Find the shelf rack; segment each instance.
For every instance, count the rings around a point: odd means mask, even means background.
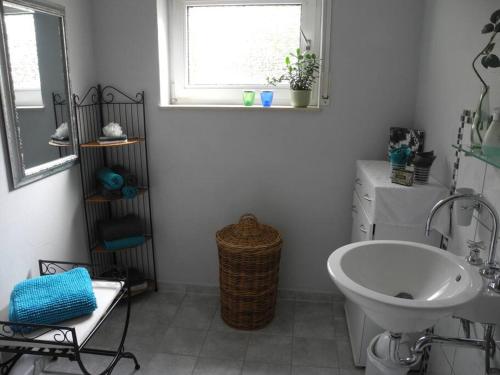
[[[497,157],[485,155],[480,148],[473,148],[468,145],[452,145],[452,147],[463,153],[466,157],[467,156],[473,157],[482,161],[497,168],[500,168],[500,156]]]
[[[82,186],[89,250],[93,267],[98,275],[110,270],[133,267],[141,271],[148,283],[148,289],[158,289],[155,256],[155,246],[153,232],[149,183],[149,171],[144,91],[131,96],[112,86],[97,85],[89,89],[81,98],[77,95],[73,95],[80,151]],[[138,215],[142,219],[147,239],[144,244],[136,247],[117,250],[108,250],[103,247],[97,233],[97,221],[120,217],[131,213]],[[99,168],[121,165],[138,177],[138,195],[132,199],[125,199],[120,196],[105,197],[99,192],[96,172]],[[111,122],[119,123],[128,137],[127,141],[108,144],[99,144],[97,140],[102,134],[102,127]]]

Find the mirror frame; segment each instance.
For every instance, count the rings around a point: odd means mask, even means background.
[[[66,36],[66,29],[65,8],[59,5],[28,0],[1,0],[0,13],[0,98],[2,106],[2,116],[1,121],[4,132],[8,150],[8,161],[10,165],[10,190],[16,189],[65,170],[76,164],[78,160],[79,150],[78,139],[73,102],[71,98],[71,89]],[[73,150],[73,154],[29,168],[29,174],[23,166],[23,148],[19,125],[16,120],[16,111],[12,78],[10,72],[10,65],[4,18],[4,1],[29,8],[39,12],[56,16],[61,19],[61,39],[63,63],[65,74],[70,127],[70,132]]]

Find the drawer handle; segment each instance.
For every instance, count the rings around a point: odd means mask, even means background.
[[[361,186],[363,185],[361,182],[360,178],[356,178],[355,180],[355,184]]]
[[[360,228],[360,231],[366,234],[367,232],[368,234],[368,231],[365,227],[364,225],[360,225],[359,230]]]
[[[365,199],[367,201],[371,202],[374,200],[367,194],[366,193],[363,197],[363,199]]]

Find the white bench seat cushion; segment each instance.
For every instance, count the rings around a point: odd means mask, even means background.
[[[85,341],[109,308],[119,293],[123,286],[123,282],[113,281],[92,280],[93,288],[97,303],[97,308],[92,314],[69,320],[55,324],[64,327],[75,328],[78,345],[80,345]],[[22,336],[16,333],[15,338],[26,338],[46,341],[50,343],[40,343],[32,342],[26,343],[0,338],[0,346],[20,346],[33,347],[56,348],[68,348],[68,346],[60,345],[60,341],[64,340],[63,334],[55,330],[46,331],[44,330],[38,330]],[[65,343],[72,343],[71,333],[67,334]]]

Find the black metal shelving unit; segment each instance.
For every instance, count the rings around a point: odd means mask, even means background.
[[[115,269],[136,268],[148,279],[149,289],[158,290],[155,257],[155,253],[149,184],[149,171],[145,106],[145,96],[143,91],[131,96],[112,86],[97,85],[89,89],[81,98],[77,95],[73,95],[80,151],[82,189],[83,193],[89,248],[92,264],[97,275]],[[135,214],[142,218],[146,234],[146,242],[141,246],[117,250],[107,250],[101,245],[97,233],[97,221],[123,216],[131,213]],[[122,165],[137,176],[139,183],[139,193],[134,199],[111,198],[102,196],[99,192],[96,171],[100,168],[114,165]],[[102,145],[97,142],[97,138],[102,135],[102,127],[111,122],[119,123],[128,137],[128,142]]]

